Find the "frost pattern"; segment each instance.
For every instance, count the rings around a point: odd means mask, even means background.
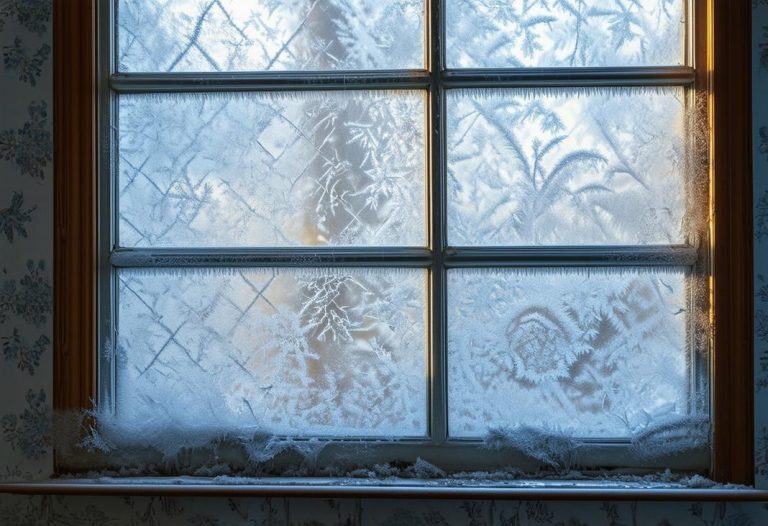
[[[224,72],[247,71],[405,69],[424,68],[425,17],[424,0],[120,0],[118,15],[118,62],[121,71],[171,72],[176,71]]]
[[[425,245],[425,101],[423,92],[332,92],[287,94],[267,93],[196,95],[141,95],[120,97],[120,198],[120,245],[129,247],[158,246]]]
[[[682,88],[633,90],[569,89],[509,89],[486,92],[452,91],[448,93],[448,237],[452,245],[477,245],[670,244],[686,242],[686,226],[689,222],[687,190],[691,177],[686,174],[685,108]]]
[[[448,68],[552,67],[670,66],[684,63],[685,2],[681,0],[530,0],[518,1],[478,0],[447,0],[446,19],[447,29]]]
[[[690,358],[686,338],[686,273],[676,269],[509,269],[449,270],[448,275],[448,343],[449,433],[456,437],[482,437],[489,428],[526,425],[543,428],[556,426],[578,437],[628,437],[663,419],[687,416],[695,400],[690,387]]]
[[[523,425],[512,427],[490,428],[484,439],[484,447],[493,450],[503,450],[508,449],[513,450],[535,460],[543,465],[558,471],[565,471],[570,469],[574,462],[574,453],[580,444],[566,433],[555,430],[544,430]]]
[[[426,429],[426,274],[423,270],[329,269],[282,270],[264,269],[216,273],[122,270],[119,274],[119,288],[116,410],[128,430],[163,417],[162,426],[177,429],[211,428],[239,430],[251,428],[304,436],[424,436]]]

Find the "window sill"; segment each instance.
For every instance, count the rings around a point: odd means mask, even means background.
[[[32,482],[0,483],[0,493],[50,495],[137,496],[264,497],[329,498],[464,499],[525,500],[559,500],[684,501],[768,501],[768,491],[739,486],[718,486],[711,488],[692,488],[677,484],[662,483],[656,484],[603,481],[548,481],[532,480],[498,481],[459,481],[448,479],[417,481],[410,479],[387,479],[379,481],[343,478],[274,478],[232,479],[189,477],[160,477],[116,478],[105,477],[96,479],[61,479]]]

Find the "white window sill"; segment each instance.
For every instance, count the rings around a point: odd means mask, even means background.
[[[373,480],[345,478],[256,478],[151,477],[122,478],[103,477],[94,479],[55,479],[33,482],[0,483],[0,493],[70,495],[135,495],[257,497],[453,499],[536,500],[708,501],[768,501],[768,491],[740,486],[719,485],[709,488],[693,488],[673,483],[654,484],[610,481],[528,480],[500,481],[458,481],[454,479],[435,479],[431,480],[395,479]]]

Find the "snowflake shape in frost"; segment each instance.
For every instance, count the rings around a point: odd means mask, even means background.
[[[562,320],[550,310],[544,307],[531,307],[523,311],[513,318],[508,327],[506,333],[516,378],[536,384],[544,381],[555,380],[569,376],[569,367],[575,363],[579,356],[590,349],[580,339],[579,333],[569,320]]]

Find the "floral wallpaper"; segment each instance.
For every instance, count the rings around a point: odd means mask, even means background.
[[[765,94],[768,93],[768,0],[753,0],[753,18],[752,23],[753,45],[753,157],[754,181],[753,185],[755,246],[754,251],[754,273],[755,295],[754,301],[755,323],[755,439],[756,485],[768,488],[768,99]]]
[[[51,38],[51,5],[49,0],[5,0],[0,2],[0,119],[0,264],[0,401],[0,479],[25,479],[45,477],[49,474],[52,460],[49,435],[51,377],[52,243],[52,146],[51,119],[52,89]]]
[[[46,478],[51,473],[50,398],[52,383],[51,335],[52,331],[52,106],[51,0],[0,0],[0,249],[0,480],[25,480]],[[131,524],[164,525],[348,525],[371,524],[384,526],[503,525],[560,525],[564,526],[646,524],[662,526],[677,524],[750,526],[768,523],[768,503],[659,503],[476,501],[435,501],[336,499],[294,499],[82,497],[13,496],[4,494],[0,496],[0,524],[98,526]],[[768,92],[768,0],[753,0],[754,54],[755,255],[756,471],[759,486],[768,488],[768,249],[768,99],[763,95]]]

